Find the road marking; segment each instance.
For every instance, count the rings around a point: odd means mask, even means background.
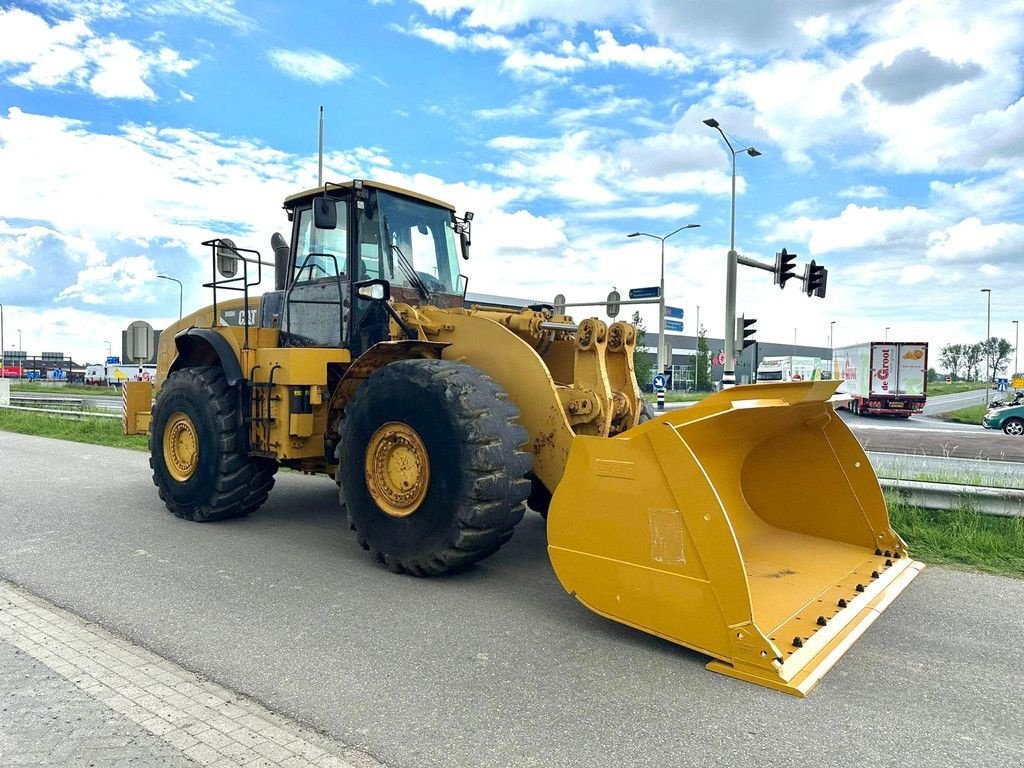
[[[935,428],[911,427],[891,425],[880,425],[852,424],[847,421],[847,425],[853,430],[892,430],[901,431],[924,432],[932,434],[945,435],[951,435],[960,434],[978,436],[983,436],[988,433],[991,434],[993,430],[985,430],[981,428],[977,430],[970,430]]]
[[[383,765],[370,757],[272,711],[245,696],[232,692],[11,584],[0,579],[0,640],[9,642],[42,663],[98,701],[156,735],[199,765],[243,765],[256,762],[271,766],[316,766],[320,768],[379,768]]]

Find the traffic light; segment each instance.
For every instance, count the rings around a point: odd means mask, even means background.
[[[815,261],[811,260],[806,269],[803,288],[808,296],[816,296],[820,298],[824,298],[826,294],[827,280],[827,269],[821,265],[817,265]]]
[[[795,261],[798,256],[794,253],[788,253],[784,247],[781,251],[776,253],[775,268],[775,283],[784,288],[786,282],[791,278],[795,277]]]
[[[756,342],[754,338],[756,331],[754,327],[757,319],[747,319],[743,316],[736,318],[735,348],[737,355]]]

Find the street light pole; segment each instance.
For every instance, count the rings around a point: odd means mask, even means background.
[[[1015,326],[1015,338],[1014,353],[1015,357],[1014,370],[1014,376],[1018,375],[1020,372],[1018,365],[1019,326],[1019,320],[1013,320],[1012,322]],[[2,314],[0,314],[0,334],[2,334]]]
[[[753,158],[762,154],[752,146],[736,149],[716,119],[708,118],[703,121],[705,125],[718,131],[725,142],[732,156],[731,167],[731,205],[730,228],[730,247],[727,259],[725,330],[724,335],[726,361],[723,373],[722,388],[735,385],[735,366],[736,362],[735,335],[736,315],[735,311],[738,256],[735,247],[736,193],[736,158],[739,153],[745,152]]]
[[[0,378],[5,378],[6,364],[5,349],[3,335],[3,304],[0,302]]]
[[[634,232],[626,236],[631,238],[639,236],[645,236],[661,241],[661,249],[660,279],[659,290],[660,294],[659,307],[659,316],[657,364],[659,374],[664,374],[666,367],[664,352],[667,345],[665,337],[665,283],[664,278],[665,268],[665,241],[682,230],[701,227],[701,224],[687,224],[664,236],[659,236],[644,232]]]
[[[887,341],[888,339],[888,332],[891,328],[887,326],[884,330],[884,341],[888,342]]]
[[[182,318],[182,309],[183,291],[183,287],[181,281],[176,278],[166,275],[162,274],[158,274],[157,277],[163,279],[170,280],[178,283],[179,287],[179,323]]]
[[[990,357],[988,353],[987,346],[991,337],[991,289],[985,288],[980,291],[987,294],[987,326],[985,344],[986,372],[985,405],[987,411],[989,400],[990,374]]]
[[[19,360],[19,379],[24,378],[24,358],[25,360],[24,350],[22,344],[22,330],[17,328],[18,338]]]

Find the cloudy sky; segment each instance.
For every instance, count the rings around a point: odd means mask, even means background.
[[[417,189],[475,212],[473,258],[463,264],[472,291],[550,300],[559,291],[575,302],[658,283],[659,243],[625,235],[636,230],[662,235],[690,222],[702,224],[667,241],[666,298],[685,310],[688,333],[699,319],[714,336],[724,330],[725,254],[729,244],[731,156],[720,135],[701,122],[713,116],[741,148],[754,145],[762,156],[737,156],[736,249],[767,262],[783,247],[830,269],[827,299],[808,299],[794,283],[781,292],[766,272],[740,268],[737,310],[757,319],[762,340],[827,345],[832,320],[837,345],[881,337],[924,339],[936,345],[985,337],[985,287],[992,288],[992,333],[1013,340],[1013,319],[1024,319],[1024,88],[1024,1],[690,0],[438,0],[314,3],[214,0],[0,0],[0,291],[7,349],[21,340],[29,354],[59,350],[84,363],[100,360],[128,322],[143,318],[159,328],[177,317],[178,286],[155,276],[161,272],[183,280],[185,312],[210,302],[201,285],[211,269],[200,241],[220,234],[269,255],[270,235],[288,228],[280,205],[286,194],[316,185],[317,107],[326,107],[325,179],[371,178]]]

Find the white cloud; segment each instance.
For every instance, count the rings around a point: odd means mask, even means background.
[[[214,23],[233,28],[241,32],[248,32],[255,28],[255,23],[251,18],[235,9],[235,0],[133,0],[129,3],[122,0],[41,0],[42,4],[64,13],[87,20],[111,20],[132,16],[156,18],[175,17],[203,18]]]
[[[354,70],[348,65],[324,53],[315,51],[297,51],[281,49],[273,49],[268,52],[268,57],[273,65],[286,74],[294,78],[316,83],[326,83],[339,81],[349,77],[354,74]]]
[[[838,197],[865,200],[870,200],[883,198],[887,196],[888,192],[885,187],[877,185],[870,185],[862,184],[844,188],[836,193]]]
[[[133,256],[114,260],[110,263],[92,266],[78,272],[76,283],[62,290],[58,296],[56,301],[76,299],[87,305],[98,305],[124,303],[147,299],[152,295],[152,283],[156,276],[157,271],[152,260],[144,256]]]
[[[972,216],[940,231],[933,232],[929,238],[927,254],[929,258],[942,262],[966,262],[1005,261],[1009,263],[1019,263],[1020,254],[1024,248],[1024,225],[1016,223],[1004,222],[985,224],[978,218]]]
[[[587,57],[590,61],[603,66],[619,65],[631,68],[656,72],[664,71],[686,73],[694,69],[695,63],[691,58],[670,48],[659,46],[644,46],[634,43],[623,45],[618,42],[610,30],[597,30],[593,33],[597,41],[596,50],[587,50]]]
[[[18,9],[0,10],[0,73],[6,73],[9,81],[22,88],[86,87],[99,97],[156,100],[156,95],[149,83],[160,74],[183,76],[195,65],[195,61],[183,59],[176,51],[166,47],[153,51],[142,50],[132,42],[112,35],[103,38],[97,37],[81,19],[55,22],[52,26],[40,16]]]

